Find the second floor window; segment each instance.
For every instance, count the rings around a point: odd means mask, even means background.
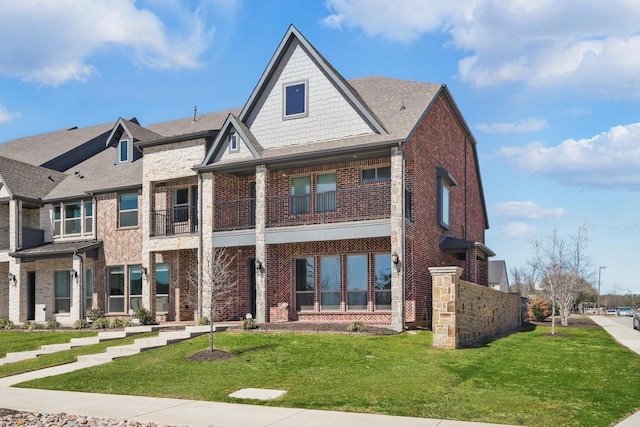
[[[183,222],[189,220],[189,188],[179,188],[174,190],[173,197],[174,221],[177,222]]]
[[[438,166],[437,171],[437,216],[439,225],[446,229],[450,229],[450,191],[451,187],[457,185],[457,182],[450,172]]]
[[[131,160],[131,145],[129,139],[123,139],[119,141],[117,148],[117,156],[116,163],[129,163]]]
[[[329,173],[327,174],[320,174],[315,176],[315,208],[312,208],[311,186],[311,176],[307,176],[295,177],[291,179],[291,214],[301,214],[313,212],[328,212],[336,210],[336,190],[337,186],[335,173]]]
[[[138,225],[138,197],[137,193],[130,193],[128,194],[123,194],[119,195],[119,211],[118,226],[122,228],[125,227],[134,227]]]
[[[391,169],[390,165],[385,167],[381,167],[366,169],[361,170],[361,179],[363,183],[386,181],[391,181]]]
[[[53,206],[53,236],[58,237],[84,235],[92,234],[93,230],[93,221],[94,217],[93,210],[93,202],[88,200],[69,203],[62,203]]]

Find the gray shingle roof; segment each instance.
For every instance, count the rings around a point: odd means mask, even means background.
[[[48,243],[37,247],[26,249],[11,253],[11,256],[18,258],[36,259],[41,258],[63,257],[67,257],[78,252],[81,253],[85,253],[102,245],[102,241],[98,240],[85,240],[81,241],[72,241]]]
[[[36,199],[44,198],[46,194],[63,181],[68,176],[63,173],[44,168],[4,157],[0,157],[0,176],[7,186],[9,190],[14,197]]]

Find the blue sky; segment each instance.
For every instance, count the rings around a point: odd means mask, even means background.
[[[114,122],[120,117],[137,117],[142,125],[191,116],[195,105],[201,113],[243,106],[289,25],[293,23],[346,79],[374,75],[447,84],[477,141],[490,226],[485,243],[511,268],[524,266],[533,257],[532,242],[556,230],[567,239],[585,224],[589,231],[588,256],[595,281],[602,265],[601,293],[640,294],[640,56],[640,3],[634,0],[592,1],[486,1],[278,0],[203,0],[181,1],[161,0],[57,1],[3,0],[0,4],[0,142],[66,128]]]

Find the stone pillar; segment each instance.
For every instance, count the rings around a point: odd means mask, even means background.
[[[256,222],[255,226],[256,240],[255,254],[256,258],[256,264],[261,263],[262,269],[255,271],[256,277],[256,322],[263,323],[267,321],[267,293],[266,289],[267,255],[265,236],[266,220],[266,192],[267,170],[265,165],[258,165],[256,168],[256,210],[255,214]]]
[[[463,270],[459,267],[451,266],[449,267],[433,267],[429,268],[432,278],[433,323],[432,325],[433,335],[433,348],[455,349],[459,347],[459,337],[456,310],[459,298],[459,282]]]
[[[147,268],[147,274],[142,274],[142,306],[155,314],[155,308],[152,299],[152,284],[153,272],[152,253],[150,247],[151,217],[153,192],[153,183],[144,178],[142,190],[142,228],[142,243],[141,264],[143,269]]]
[[[9,203],[9,236],[10,252],[16,251],[21,245],[21,240],[22,236],[20,224],[20,220],[22,217],[22,201],[13,199]]]
[[[391,328],[396,331],[400,332],[404,331],[405,315],[404,258],[404,162],[402,150],[398,147],[391,148],[391,189],[390,224],[391,228],[390,245],[390,250],[392,255],[391,276],[391,309],[392,313]],[[397,255],[397,263],[393,263],[393,254]]]
[[[84,298],[84,277],[85,275],[83,266],[85,266],[81,255],[74,254],[72,257],[72,268],[73,272],[70,277],[71,297],[70,312],[69,321],[71,324],[77,320],[85,317],[83,308]]]
[[[14,279],[9,282],[9,319],[16,324],[20,323],[26,319],[26,275],[22,278],[21,269],[21,263],[19,258],[10,257],[9,262],[9,273],[13,275]]]
[[[210,313],[211,299],[204,296],[204,278],[210,277],[210,264],[206,260],[210,259],[213,249],[214,205],[215,179],[214,174],[209,172],[199,174],[199,193],[198,207],[199,217],[198,222],[200,230],[199,234],[198,269],[198,317],[204,316],[209,317]]]

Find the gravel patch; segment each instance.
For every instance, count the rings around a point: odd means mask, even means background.
[[[124,420],[90,417],[74,415],[63,413],[48,414],[50,413],[21,412],[4,408],[0,408],[0,427],[13,427],[17,426],[32,427],[176,427],[165,424],[149,423],[143,423],[131,420]]]

